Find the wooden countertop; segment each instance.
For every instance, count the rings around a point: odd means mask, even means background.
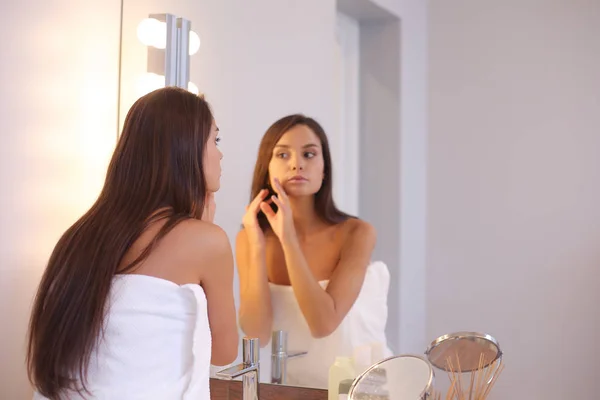
[[[259,396],[260,400],[327,400],[328,396],[327,390],[321,389],[310,388],[261,383],[259,385]],[[210,378],[211,400],[242,400],[242,381],[230,381]]]

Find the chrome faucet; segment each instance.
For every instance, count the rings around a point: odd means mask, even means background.
[[[307,351],[292,353],[288,353],[287,344],[288,346],[288,336],[286,331],[279,330],[272,333],[272,352],[271,359],[272,357],[271,370],[271,383],[280,384],[286,384],[287,372],[287,360],[289,359],[307,354]]]
[[[220,371],[216,373],[216,377],[224,379],[231,380],[243,375],[243,391],[242,400],[259,400],[259,339],[244,337],[242,345],[243,355],[243,362],[237,365]]]

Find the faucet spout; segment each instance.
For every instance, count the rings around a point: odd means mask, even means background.
[[[243,340],[243,361],[242,363],[220,371],[216,373],[216,376],[221,379],[232,380],[238,377],[242,376],[243,392],[242,400],[258,400],[259,396],[259,339],[245,337]]]
[[[242,363],[220,371],[216,373],[217,377],[227,380],[232,380],[239,377],[251,372],[255,371],[259,368],[256,366],[246,366]]]

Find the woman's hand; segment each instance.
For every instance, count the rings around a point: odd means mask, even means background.
[[[289,199],[286,193],[278,179],[274,179],[274,189],[277,194],[271,197],[272,202],[276,204],[278,208],[277,212],[274,211],[270,204],[264,201],[260,203],[260,208],[265,215],[273,231],[282,243],[286,242],[295,238],[295,229],[292,216],[292,211],[289,203]]]
[[[246,208],[246,212],[243,217],[242,222],[247,235],[250,246],[257,246],[263,249],[265,244],[264,235],[259,224],[257,216],[260,211],[260,206],[268,192],[269,191],[263,188]]]
[[[204,204],[204,208],[201,219],[206,222],[214,223],[214,218],[216,211],[216,204],[214,196],[214,192],[208,192],[206,196]]]

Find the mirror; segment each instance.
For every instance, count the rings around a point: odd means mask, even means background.
[[[502,357],[502,353],[498,343],[492,336],[486,334],[474,332],[459,332],[441,336],[431,343],[426,352],[428,359],[435,367],[448,372],[452,370],[456,371],[458,367],[463,372],[470,372],[486,368]]]
[[[423,400],[428,398],[433,388],[434,374],[432,366],[424,357],[415,355],[402,355],[386,359],[372,366],[354,380],[348,394],[348,400]]]
[[[425,166],[406,165],[417,160],[412,156],[401,161],[400,151],[411,153],[409,135],[419,136],[418,129],[401,133],[401,123],[408,124],[415,113],[405,110],[414,106],[401,101],[401,70],[400,20],[399,11],[381,7],[376,0],[336,0],[334,11],[328,2],[299,2],[291,13],[289,2],[267,0],[251,5],[231,0],[208,0],[201,2],[185,0],[122,0],[122,11],[119,101],[119,127],[131,104],[142,94],[159,83],[154,76],[168,73],[156,68],[156,60],[162,61],[162,42],[144,39],[142,33],[155,26],[167,15],[185,19],[198,42],[189,58],[189,81],[211,104],[222,135],[221,149],[224,153],[221,189],[216,195],[217,209],[215,222],[225,230],[235,252],[235,239],[250,196],[250,187],[260,141],[269,126],[283,116],[299,112],[315,119],[323,126],[329,142],[333,169],[333,197],[340,210],[369,222],[377,230],[377,243],[370,259],[377,260],[370,265],[359,298],[340,327],[325,338],[315,339],[303,320],[291,287],[274,281],[271,304],[276,305],[272,332],[285,331],[287,350],[275,343],[264,343],[260,353],[262,382],[326,389],[329,369],[337,356],[354,357],[365,367],[392,355],[400,346],[400,339],[420,343],[423,337],[410,329],[411,323],[400,324],[400,292],[412,296],[421,283],[414,284],[414,273],[400,279],[401,247],[415,248],[400,239],[400,231],[407,237],[418,237],[426,222],[410,210],[410,204],[420,203],[414,196],[400,208],[402,182],[415,182],[408,174],[417,173]],[[418,268],[420,256],[411,250],[402,254],[418,261],[409,263]],[[239,279],[234,290],[238,308],[240,303]],[[420,318],[415,311],[407,311],[408,318]],[[326,265],[322,260],[314,259],[311,264]],[[413,305],[425,300],[415,297]],[[402,213],[410,214],[412,218],[403,218]]]
[[[496,339],[489,334],[474,332],[458,332],[444,335],[433,341],[426,351],[426,355],[431,364],[437,368],[447,372],[450,383],[445,396],[440,395],[440,388],[436,388],[436,396],[452,399],[468,398],[474,400],[485,400],[488,396],[504,367],[502,360],[502,352]]]

